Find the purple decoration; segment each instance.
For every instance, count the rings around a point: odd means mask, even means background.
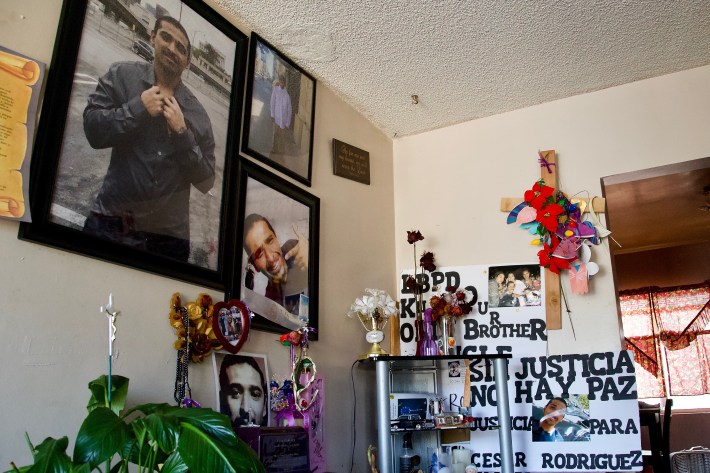
[[[580,237],[585,238],[589,238],[593,244],[599,244],[600,242],[596,229],[590,221],[584,221],[579,227],[579,233]]]
[[[182,403],[183,407],[188,408],[201,408],[201,407],[200,403],[190,398],[185,398]]]
[[[427,308],[423,314],[424,336],[420,348],[420,352],[416,355],[423,356],[434,356],[438,355],[438,347],[435,340],[433,338],[433,329],[431,313],[432,312],[431,308]]]
[[[542,154],[543,153],[539,153],[539,157],[538,162],[540,163],[541,167],[545,167],[549,175],[552,173],[551,166],[557,166],[555,165],[557,164],[548,162]]]

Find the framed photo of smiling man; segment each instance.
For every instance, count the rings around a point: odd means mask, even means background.
[[[247,160],[242,160],[240,168],[239,191],[239,208],[236,240],[242,243],[237,249],[233,279],[232,297],[242,300],[256,315],[252,322],[252,328],[283,333],[306,326],[318,329],[318,269],[319,199],[293,184],[268,172],[261,167]],[[316,333],[310,339],[318,339]]]
[[[65,0],[38,130],[32,172],[31,195],[33,222],[21,226],[19,237],[166,276],[224,290],[232,259],[227,218],[234,203],[230,189],[235,178],[241,113],[248,38],[201,0],[166,0],[143,2],[113,2],[94,0]]]

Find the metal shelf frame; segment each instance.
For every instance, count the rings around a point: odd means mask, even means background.
[[[446,355],[440,356],[416,357],[412,356],[387,356],[373,357],[369,359],[375,364],[378,449],[378,464],[380,473],[394,473],[394,467],[390,425],[390,371],[400,362],[411,362],[411,366],[403,367],[403,369],[416,369],[417,363],[430,362],[437,362],[443,360],[465,360],[469,361],[488,359],[493,360],[497,401],[497,411],[500,425],[498,430],[501,456],[501,473],[513,473],[514,469],[508,387],[507,364],[512,355]]]

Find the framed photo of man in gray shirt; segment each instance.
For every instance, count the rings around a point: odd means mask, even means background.
[[[32,211],[34,222],[21,226],[20,237],[198,284],[224,289],[227,263],[232,257],[228,216],[235,203],[229,191],[235,178],[237,156],[248,38],[208,6],[198,0],[161,0],[157,2],[103,2],[96,0],[65,0],[35,148],[41,159],[33,160]]]

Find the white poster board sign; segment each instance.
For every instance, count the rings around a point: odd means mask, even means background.
[[[642,469],[639,416],[635,373],[632,354],[627,351],[615,352],[514,358],[510,360],[508,385],[514,459],[515,472],[572,471],[638,471]],[[472,452],[473,462],[480,472],[501,470],[497,410],[493,370],[482,361],[471,363],[471,414],[474,418],[469,448]],[[465,381],[447,376],[442,376],[442,393],[454,409],[459,405]]]
[[[475,304],[473,312],[456,320],[456,338],[457,353],[468,354],[484,354],[511,353],[515,356],[530,356],[546,354],[547,335],[544,308],[544,273],[536,263],[512,265],[483,265],[439,268],[431,273],[419,274],[418,279],[425,289],[424,300],[427,304],[430,296],[444,291],[449,287],[469,289],[474,295]],[[400,283],[400,351],[403,356],[416,355],[415,329],[415,295],[406,287],[406,281],[413,271],[401,274]],[[504,273],[505,277],[514,280],[509,298],[504,290],[501,296],[492,287],[497,286],[496,273]],[[521,286],[527,272],[531,286],[537,285],[537,289],[525,290]]]
[[[545,275],[538,264],[485,265],[439,268],[433,272],[418,275],[418,282],[425,288],[424,301],[450,287],[467,289],[473,293],[475,302],[473,312],[456,320],[456,353],[464,355],[491,354],[511,354],[508,384],[515,472],[574,471],[640,471],[642,467],[639,415],[633,355],[628,351],[548,356],[545,316]],[[465,389],[471,389],[471,408],[465,415],[474,417],[469,444],[474,464],[480,472],[501,471],[501,462],[494,374],[492,363],[481,360],[470,364],[470,378],[466,379],[463,368],[442,375],[440,393],[445,397],[448,409],[457,412],[461,408]],[[405,285],[411,271],[400,276],[400,349],[403,356],[415,355],[415,296]]]

